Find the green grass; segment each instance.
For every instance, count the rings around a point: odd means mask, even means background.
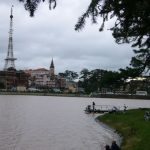
[[[104,123],[115,129],[119,133],[123,136],[123,140],[121,146],[121,150],[150,150],[150,121],[145,121],[144,118],[144,114],[146,110],[150,111],[150,109],[138,109],[134,110],[129,110],[125,113],[113,114],[106,114],[97,118]]]

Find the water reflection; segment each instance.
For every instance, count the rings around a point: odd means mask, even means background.
[[[103,150],[106,143],[111,143],[112,139],[117,138],[115,134],[109,129],[105,128],[94,120],[94,116],[92,114],[88,115],[83,112],[85,106],[92,103],[93,100],[97,104],[105,104],[120,105],[127,104],[130,108],[141,107],[150,107],[150,101],[138,101],[106,99],[99,99],[77,98],[51,97],[21,96],[0,96],[0,150],[51,150]]]

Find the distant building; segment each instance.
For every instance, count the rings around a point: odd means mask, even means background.
[[[49,70],[48,70],[44,68],[37,68],[39,69],[34,69],[24,70],[24,71],[33,77],[33,76],[37,76],[45,74],[49,74]]]
[[[72,81],[67,81],[66,84],[66,88],[65,92],[69,93],[68,92],[70,93],[74,93],[78,92],[78,84],[76,82]]]
[[[19,90],[20,89],[24,89],[23,92],[24,90],[25,91],[28,86],[28,77],[29,77],[26,73],[22,71],[18,71],[13,68],[8,68],[7,70],[1,71],[0,72],[0,81],[3,85],[4,83],[4,89],[5,87],[6,91],[10,90],[17,91],[17,88],[19,89],[18,90],[18,91],[22,91],[22,90]],[[21,87],[23,88],[19,88],[18,87]]]
[[[53,88],[62,89],[66,87],[66,79],[63,77],[59,76],[55,74],[55,68],[53,59],[52,59],[49,69],[50,70],[48,70],[44,68],[32,69],[26,70],[24,71],[30,75],[29,82],[30,87],[43,88],[50,88],[55,89]]]

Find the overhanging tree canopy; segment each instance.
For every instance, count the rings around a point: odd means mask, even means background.
[[[93,23],[97,23],[97,20],[100,16],[103,20],[100,26],[99,31],[103,31],[106,22],[114,17],[115,21],[114,26],[110,29],[115,39],[118,44],[127,43],[132,43],[133,48],[134,47],[138,47],[139,51],[139,53],[138,52],[138,50],[136,51],[138,54],[144,52],[144,56],[139,55],[141,56],[138,55],[133,58],[131,64],[135,64],[137,61],[142,63],[140,64],[141,68],[143,71],[145,68],[150,69],[150,17],[150,0],[91,0],[91,1],[88,8],[84,14],[80,17],[76,25],[75,26],[75,30],[79,31],[80,30],[85,27],[86,19],[90,17],[91,17]],[[38,6],[39,2],[45,2],[46,0],[23,0],[19,0],[19,1],[24,3],[25,9],[29,11],[30,12],[30,16],[33,16],[35,11]],[[53,10],[56,6],[56,1],[58,0],[48,0],[49,4],[49,9],[53,8]],[[145,50],[149,52],[145,53],[145,52],[146,51]],[[144,60],[146,61],[140,61],[142,60],[140,59]],[[142,48],[144,51],[141,51]]]
[[[133,46],[137,46],[141,47],[145,46],[150,47],[150,1],[148,0],[91,0],[91,2],[86,12],[79,18],[78,22],[75,26],[75,29],[78,30],[82,29],[84,26],[87,18],[91,16],[92,17],[92,21],[93,23],[97,23],[97,18],[102,16],[103,20],[99,30],[102,31],[104,28],[105,22],[115,17],[116,19],[114,27],[111,28],[112,31],[117,43],[123,43],[134,42]],[[31,16],[33,16],[36,9],[41,1],[45,2],[45,0],[19,0],[19,1],[24,3],[25,9],[29,11]],[[50,9],[56,7],[56,1],[58,0],[48,0]]]

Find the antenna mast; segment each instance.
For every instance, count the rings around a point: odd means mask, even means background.
[[[14,68],[15,70],[15,62],[16,58],[14,58],[13,53],[13,6],[12,4],[10,18],[10,22],[9,37],[8,47],[7,56],[5,60],[5,63],[4,70],[7,70],[9,68]]]

